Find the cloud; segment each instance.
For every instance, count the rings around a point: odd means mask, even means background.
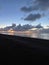
[[[31,14],[29,15],[25,18],[23,19],[29,21],[34,21],[41,18],[43,16],[40,14]]]
[[[45,10],[49,10],[49,0],[35,0],[32,4],[31,6],[27,7],[28,6],[23,6],[21,9],[21,11],[26,12],[36,11],[41,10],[41,11]]]
[[[42,10],[48,10],[49,8],[49,0],[36,0],[35,2],[37,3],[37,7],[41,9]]]
[[[26,12],[30,12],[34,10],[34,11],[40,9],[38,7],[34,6],[35,7],[30,6],[30,7],[25,6],[21,8],[21,11]]]
[[[27,12],[31,12],[32,11],[32,7],[29,7],[25,6],[21,8],[21,11]]]

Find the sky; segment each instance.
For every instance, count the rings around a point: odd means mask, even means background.
[[[44,26],[48,26],[47,25],[49,26],[49,0],[0,0],[0,28],[6,26],[12,25],[12,23],[15,23],[16,25],[19,24],[23,24],[21,25],[28,24],[36,25],[40,23]]]

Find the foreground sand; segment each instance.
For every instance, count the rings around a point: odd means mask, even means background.
[[[12,65],[10,64],[15,65],[15,64],[18,65],[16,64],[21,65],[19,64],[23,65],[27,65],[36,64],[42,65],[43,64],[47,64],[45,65],[49,64],[49,40],[45,40],[39,39],[29,38],[17,36],[1,35],[0,33],[0,62],[1,60],[0,64],[3,65],[1,64],[6,64],[7,62],[7,65]],[[4,61],[4,62],[3,63],[3,61]]]

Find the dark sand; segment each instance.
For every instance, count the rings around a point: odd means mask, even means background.
[[[38,64],[42,64],[40,65],[44,64],[48,64],[49,62],[49,40],[45,40],[32,38],[28,38],[24,37],[14,36],[4,35],[0,34],[0,64],[3,65],[1,64],[6,64],[7,62],[7,65],[8,65],[14,64],[13,65],[17,64],[15,65],[20,64],[18,65],[22,64],[20,65],[25,65]],[[2,61],[2,62],[1,63],[1,61]]]

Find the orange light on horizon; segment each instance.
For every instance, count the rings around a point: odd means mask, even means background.
[[[13,33],[14,31],[15,30],[11,29],[6,32],[8,32]]]

